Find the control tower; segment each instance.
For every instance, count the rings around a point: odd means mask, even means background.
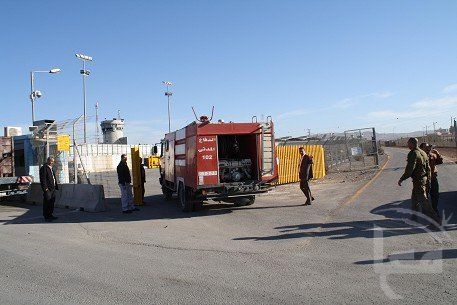
[[[127,138],[123,136],[124,123],[124,119],[119,119],[114,118],[111,120],[106,120],[102,121],[100,125],[102,130],[103,136],[103,144],[127,144]]]

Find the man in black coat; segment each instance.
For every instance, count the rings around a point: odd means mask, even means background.
[[[133,202],[133,198],[132,187],[131,182],[132,182],[129,168],[127,164],[127,158],[126,154],[121,154],[121,160],[117,167],[118,181],[121,193],[121,199],[122,213],[127,214],[133,211],[139,211],[139,209],[134,207]]]
[[[49,222],[56,219],[58,218],[53,215],[55,200],[55,193],[58,188],[57,180],[54,172],[52,168],[55,159],[51,156],[47,158],[47,162],[41,167],[39,172],[40,176],[40,182],[43,193],[43,214],[45,221]]]
[[[142,192],[142,202],[145,203],[144,199],[145,193],[145,185],[146,179],[144,166],[142,160],[142,158],[140,158],[140,170],[141,184],[140,184]]]
[[[299,170],[300,188],[305,195],[307,199],[304,205],[310,205],[314,198],[311,193],[309,185],[309,180],[313,178],[312,163],[313,165],[313,157],[305,152],[304,147],[299,147],[300,160],[299,163]]]

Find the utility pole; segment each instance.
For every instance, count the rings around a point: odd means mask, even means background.
[[[454,125],[454,120],[457,118],[453,118],[451,115],[451,123],[450,127],[449,132],[451,135],[456,134],[455,126]],[[452,133],[451,131],[452,129]]]
[[[98,144],[100,143],[99,138],[99,126],[98,121],[99,123],[98,111],[99,105],[97,101],[95,105],[96,115],[96,143]]]
[[[37,90],[36,91],[34,87],[35,77],[35,73],[49,73],[53,74],[60,73],[62,69],[56,68],[54,68],[49,70],[43,71],[31,71],[30,73],[31,87],[31,92],[30,96],[32,107],[32,126],[34,126],[35,118],[35,113],[34,104],[37,97],[40,98],[42,95],[41,91]]]
[[[457,145],[457,131],[456,133],[457,123],[455,117],[454,119],[454,123],[453,121],[454,125],[454,132],[456,147]]]
[[[453,134],[451,132],[451,127],[453,127],[453,118],[451,115],[451,122],[449,132],[449,133]]]
[[[433,127],[434,135],[436,132],[435,124],[438,122],[433,122]]]
[[[84,144],[88,143],[87,142],[87,138],[86,123],[87,122],[86,117],[86,77],[90,75],[90,70],[86,69],[86,63],[87,61],[91,61],[94,59],[90,56],[89,56],[81,54],[75,54],[76,58],[82,60],[83,64],[83,68],[84,69],[80,70],[80,73],[83,77],[83,100],[84,106],[83,110],[84,128]]]
[[[162,82],[166,87],[165,97],[166,96],[167,96],[168,110],[168,128],[170,133],[171,131],[171,126],[170,109],[170,97],[171,97],[173,93],[169,91],[169,87],[173,85],[172,82],[168,81],[162,81]]]

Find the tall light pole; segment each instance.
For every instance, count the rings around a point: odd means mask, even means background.
[[[449,129],[449,133],[452,134],[457,134],[455,133],[454,122],[455,118],[451,117],[451,127]],[[451,131],[452,129],[452,133]]]
[[[168,106],[168,120],[169,132],[171,132],[171,127],[170,110],[170,96],[172,96],[172,92],[169,91],[169,87],[173,85],[170,81],[162,81],[163,84],[165,84],[167,89],[166,88],[165,96],[167,96]]]
[[[38,96],[39,99],[42,95],[41,91],[35,90],[34,85],[35,73],[48,73],[55,74],[60,72],[62,71],[58,68],[54,68],[50,70],[46,70],[32,71],[30,72],[31,88],[30,98],[32,106],[32,126],[34,125],[35,117],[35,113],[34,106],[35,100]]]
[[[90,56],[85,55],[81,54],[75,54],[75,56],[79,59],[83,61],[83,69],[79,71],[83,76],[83,91],[84,109],[83,113],[84,123],[84,144],[88,143],[87,142],[86,122],[86,76],[90,75],[90,70],[86,70],[86,61],[92,61],[92,57]]]
[[[433,127],[434,133],[435,135],[436,131],[435,124],[437,124],[437,122],[433,122]]]

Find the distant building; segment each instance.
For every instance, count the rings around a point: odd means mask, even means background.
[[[102,121],[100,125],[102,130],[103,136],[103,144],[127,144],[127,137],[124,137],[123,133],[124,125],[124,119],[119,119],[113,118],[113,120],[106,120]]]
[[[20,136],[22,135],[22,128],[20,127],[13,127],[7,126],[9,127],[4,127],[4,135],[5,137]]]

